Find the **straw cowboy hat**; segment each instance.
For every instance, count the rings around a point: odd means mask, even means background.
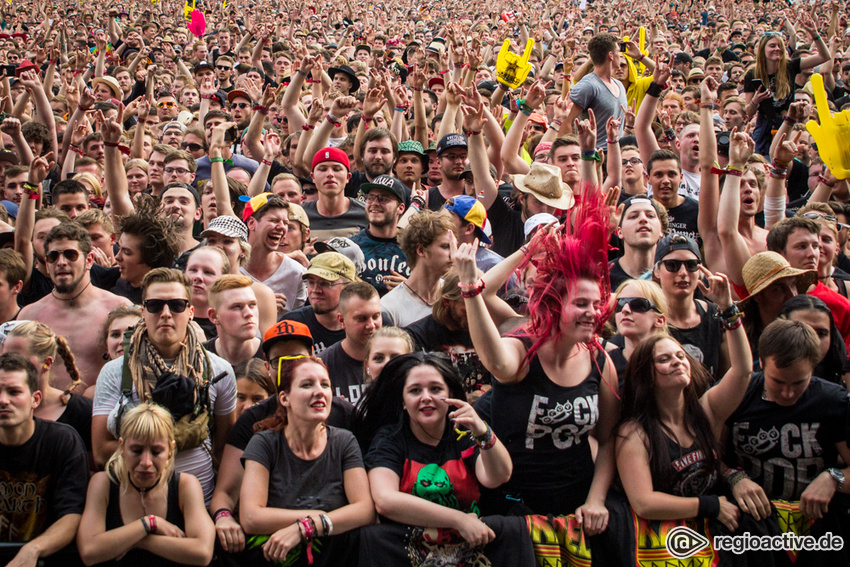
[[[817,284],[817,272],[813,270],[804,270],[793,268],[784,257],[775,252],[768,251],[756,254],[747,261],[742,270],[742,276],[749,295],[739,302],[739,306],[743,306],[754,296],[760,293],[773,283],[780,279],[790,277],[796,277],[796,285],[799,293],[804,293],[813,285]]]
[[[521,192],[535,196],[540,202],[558,209],[566,210],[574,206],[575,200],[569,185],[561,181],[561,171],[557,166],[534,162],[526,175],[512,175],[511,179],[516,188]]]

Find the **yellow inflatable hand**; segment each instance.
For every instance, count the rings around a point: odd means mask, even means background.
[[[816,72],[811,78],[816,107],[818,112],[819,123],[813,120],[808,121],[806,125],[808,131],[812,136],[817,144],[819,155],[830,171],[838,179],[845,179],[850,178],[850,146],[847,142],[850,138],[850,110],[843,111],[832,116],[829,109],[822,76]]]
[[[506,39],[501,49],[497,58],[497,81],[510,90],[516,89],[524,83],[533,66],[528,62],[535,42],[534,39],[528,39],[522,58],[511,51],[510,40]]]
[[[190,5],[190,0],[186,0],[184,7],[184,18],[186,22],[191,21],[191,13],[195,8],[196,4],[196,0],[192,0]]]

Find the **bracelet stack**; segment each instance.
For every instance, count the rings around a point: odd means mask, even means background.
[[[714,318],[715,318],[721,321],[723,331],[734,330],[738,328],[742,325],[743,321],[742,319],[743,315],[740,311],[737,305],[733,303],[732,305],[722,311],[715,313]]]
[[[217,510],[214,515],[214,524],[219,518],[226,517],[231,517],[233,516],[232,511],[226,508],[222,508],[218,510]]]
[[[26,181],[23,185],[23,192],[28,195],[29,200],[37,200],[39,196],[40,188],[38,185],[34,185]]]
[[[739,166],[734,166],[730,165],[725,168],[719,168],[713,167],[709,170],[711,174],[722,175],[730,175],[739,177],[743,177],[743,167]]]
[[[549,129],[560,130],[560,129],[562,125],[562,121],[555,119],[553,119],[550,123],[548,127]]]
[[[333,524],[328,515],[323,513],[319,514],[319,516],[323,527],[324,535],[327,536],[331,536],[333,532]]]
[[[818,182],[827,186],[827,187],[834,188],[836,184],[834,183],[828,183],[823,175],[818,176]]]
[[[304,518],[300,519],[295,523],[299,526],[299,531],[301,534],[302,542],[306,544],[306,554],[309,564],[313,564],[312,543],[313,539],[318,535],[314,520],[309,515]]]
[[[482,293],[485,288],[485,284],[483,280],[479,278],[475,283],[469,284],[458,283],[458,286],[461,290],[461,296],[464,298],[473,298]]]
[[[780,179],[786,179],[787,175],[788,163],[784,163],[774,160],[769,167],[769,174],[771,178]]]
[[[749,479],[748,475],[742,469],[738,468],[739,469],[729,469],[723,473],[724,478],[731,489],[735,487],[738,483],[745,479]]]
[[[488,450],[495,446],[497,438],[491,427],[487,423],[487,429],[485,433],[481,436],[477,436],[473,434],[473,439],[476,444],[480,450]]]
[[[326,115],[326,119],[337,128],[341,127],[341,123],[339,119],[329,113]]]
[[[426,204],[424,199],[418,195],[411,198],[411,207],[418,213],[423,209],[424,209]]]
[[[518,99],[515,104],[518,111],[528,116],[532,115],[533,109],[526,104],[525,99]]]

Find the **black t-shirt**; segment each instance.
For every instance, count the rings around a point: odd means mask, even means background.
[[[442,195],[439,190],[439,186],[433,186],[428,191],[426,207],[432,211],[439,211],[447,201]]]
[[[201,317],[194,317],[193,319],[200,327],[204,331],[205,337],[209,340],[213,340],[218,337],[216,326],[212,323],[210,319]]]
[[[449,355],[467,394],[474,392],[491,383],[491,375],[481,362],[475,350],[468,330],[453,331],[435,321],[433,315],[429,315],[405,328],[412,336],[419,347],[425,351],[441,352]]]
[[[419,441],[412,432],[406,415],[401,423],[385,426],[378,431],[364,460],[368,470],[379,467],[390,469],[399,476],[399,491],[425,499],[437,504],[465,512],[479,512],[480,489],[475,472],[475,464],[480,452],[469,435],[458,440],[453,428],[446,425],[443,436],[435,447]]]
[[[714,315],[719,311],[716,305],[709,302],[707,310],[696,300],[696,307],[701,319],[697,326],[686,329],[680,329],[668,324],[669,334],[681,344],[686,352],[704,365],[709,372],[716,380],[720,379],[719,372],[720,351],[723,335],[722,323]]]
[[[697,241],[701,247],[702,242],[699,234],[698,219],[699,206],[698,201],[690,197],[685,196],[683,201],[680,205],[668,209],[669,231],[671,233],[681,234]]]
[[[493,243],[492,250],[505,259],[521,247],[525,239],[524,230],[524,225],[521,212],[513,210],[503,199],[497,197],[493,203],[487,211],[488,218],[493,230]]]
[[[36,302],[50,294],[54,287],[52,282],[49,277],[40,272],[35,266],[33,266],[30,281],[30,289],[28,293],[18,295],[18,305],[22,307]],[[115,285],[119,278],[120,274],[118,268],[105,268],[95,264],[91,268],[90,273],[91,281],[94,286],[106,290],[111,290]]]
[[[613,291],[617,290],[620,285],[625,281],[638,278],[632,276],[625,272],[625,270],[621,267],[619,259],[614,260],[609,263],[609,271],[610,289]]]
[[[91,424],[93,404],[92,400],[81,395],[70,394],[68,402],[63,413],[55,422],[69,425],[75,429],[82,439],[87,451],[91,451]]]
[[[119,278],[115,285],[109,290],[116,295],[125,297],[136,305],[141,305],[143,300],[142,295],[142,287],[135,287],[125,280]]]
[[[277,409],[278,399],[275,395],[256,404],[243,412],[228,433],[227,444],[244,451],[254,434],[254,425],[259,422],[273,415]],[[354,406],[346,400],[335,396],[332,399],[331,413],[326,423],[330,426],[345,429],[350,429],[350,425],[354,412]]]
[[[726,63],[734,61],[736,62],[740,61],[739,57],[735,53],[729,49],[727,49],[721,54],[721,58],[725,64]],[[705,48],[695,53],[694,56],[703,57],[701,58],[707,59],[716,51],[709,48]]]
[[[314,342],[313,353],[318,356],[327,348],[346,338],[344,329],[336,330],[330,330],[323,326],[317,319],[313,307],[308,305],[291,311],[284,314],[279,320],[291,320],[300,322],[306,325],[310,331]]]
[[[775,100],[772,96],[760,103],[758,110],[767,120],[776,120],[782,117],[783,112],[789,108],[791,102],[793,101],[794,93],[797,88],[795,81],[796,76],[801,72],[801,58],[788,59],[787,68],[787,72],[789,87],[788,95],[781,100]],[[753,82],[755,78],[755,69],[752,69],[744,75],[744,93],[755,93],[758,89],[757,84]],[[769,85],[764,85],[764,88],[769,89],[772,93],[776,93],[775,75],[769,75]]]
[[[743,468],[750,478],[764,489],[769,499],[796,501],[814,478],[826,469],[837,465],[838,459],[836,444],[848,440],[848,392],[838,385],[813,377],[809,386],[801,397],[793,406],[787,407],[763,399],[765,378],[761,372],[752,375],[744,400],[726,422],[730,430],[723,460],[730,466]]]
[[[0,445],[0,486],[5,487],[0,494],[0,542],[28,542],[40,535],[59,519],[69,514],[83,514],[88,481],[88,466],[84,444],[75,430],[66,424],[35,419],[34,434],[23,445],[12,447]]]
[[[348,355],[342,347],[342,341],[326,349],[321,353],[320,357],[328,367],[328,371],[334,391],[334,395],[345,398],[356,406],[362,394],[363,378],[363,361],[359,361]]]
[[[344,192],[345,196],[354,199],[358,199],[361,184],[369,182],[365,172],[356,170],[351,172],[351,177],[346,185]]]
[[[687,448],[682,447],[674,441],[665,435],[669,457],[674,471],[673,485],[669,492],[679,497],[695,497],[707,494],[711,494],[718,477],[717,470],[712,470],[706,461],[704,452],[693,445]]]
[[[311,234],[321,241],[326,241],[337,236],[351,237],[367,226],[367,221],[364,203],[349,197],[349,209],[340,215],[329,217],[323,216],[318,212],[317,201],[306,202],[302,205],[310,221]]]

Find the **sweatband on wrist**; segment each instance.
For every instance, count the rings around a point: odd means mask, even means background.
[[[708,518],[717,518],[720,511],[720,504],[719,497],[715,495],[702,495],[698,497],[699,503],[698,516]]]

